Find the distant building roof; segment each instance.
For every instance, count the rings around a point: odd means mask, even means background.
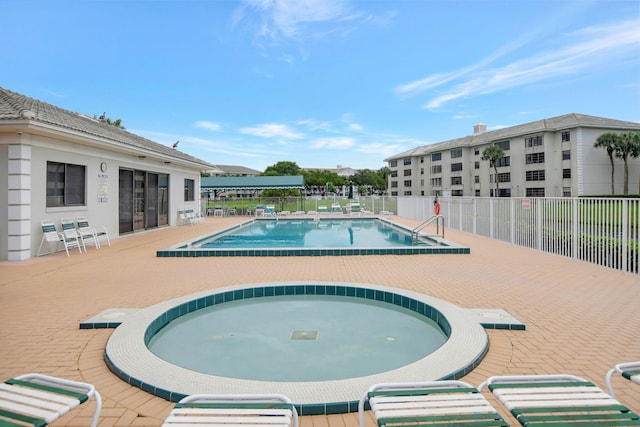
[[[233,176],[229,177],[225,176],[217,177],[205,177],[201,178],[201,191],[208,191],[220,189],[231,190],[253,190],[276,189],[303,189],[304,185],[303,176]]]
[[[129,151],[136,152],[148,156],[156,155],[161,159],[175,161],[179,160],[204,169],[213,168],[212,164],[177,150],[134,134],[124,129],[106,123],[83,114],[63,109],[55,106],[8,90],[0,87],[0,125],[18,130],[38,132],[51,131],[53,126],[66,129],[70,133],[76,132],[87,138],[98,138],[102,145],[109,146],[114,150]]]
[[[256,176],[263,172],[256,170],[247,167],[234,165],[222,165],[216,164],[214,170],[210,171],[211,175],[226,176]]]
[[[385,161],[395,160],[413,156],[418,156],[443,150],[458,148],[472,147],[500,140],[547,131],[559,131],[578,127],[593,128],[609,128],[613,131],[617,130],[640,129],[640,123],[617,120],[574,113],[559,116],[486,132],[481,132],[459,138],[422,146],[388,157]]]

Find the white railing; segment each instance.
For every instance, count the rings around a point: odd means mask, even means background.
[[[440,197],[441,213],[446,219],[449,228],[483,236],[525,247],[568,257],[639,275],[640,229],[640,199],[636,198],[479,198],[456,197],[445,198]],[[398,197],[398,215],[423,221],[433,215],[433,197]]]

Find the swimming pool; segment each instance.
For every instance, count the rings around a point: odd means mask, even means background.
[[[280,393],[289,396],[303,415],[355,412],[361,395],[373,384],[384,382],[412,382],[417,380],[458,379],[478,365],[489,348],[488,337],[477,317],[472,311],[463,309],[445,301],[412,291],[366,284],[319,282],[292,282],[288,283],[262,283],[232,287],[189,295],[155,305],[132,314],[119,325],[109,339],[105,351],[105,360],[111,371],[128,383],[167,400],[176,401],[186,395],[200,393]],[[182,367],[160,358],[151,352],[148,346],[154,336],[171,322],[191,313],[217,305],[221,307],[237,301],[266,300],[279,297],[298,295],[327,296],[359,300],[363,304],[382,303],[408,310],[416,316],[427,318],[434,322],[447,337],[446,342],[429,354],[419,359],[385,371],[356,377],[318,381],[274,381],[230,377],[203,373]],[[384,326],[372,318],[357,328],[384,331]],[[316,360],[311,369],[324,361]],[[183,351],[195,351],[191,348]]]
[[[157,251],[157,257],[243,256],[300,256],[349,255],[420,254],[435,253],[468,254],[470,249],[439,238],[422,235],[414,236],[411,230],[382,218],[306,218],[304,219],[254,219],[207,236],[202,236],[190,241],[181,243],[170,248]]]

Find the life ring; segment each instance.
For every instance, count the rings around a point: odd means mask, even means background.
[[[440,215],[440,205],[441,204],[437,203],[435,205],[435,215]]]

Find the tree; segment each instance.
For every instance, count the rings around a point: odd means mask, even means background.
[[[127,129],[122,125],[122,121],[121,119],[117,119],[112,121],[110,118],[106,117],[106,113],[104,113],[97,119],[104,123],[108,124],[121,129]],[[93,118],[96,119],[96,115],[94,114]]]
[[[636,135],[631,137],[632,143],[632,151],[629,155],[633,158],[637,158],[640,157],[640,132],[637,131],[633,132]],[[639,182],[639,187],[638,194],[640,194],[640,184]]]
[[[594,148],[605,148],[609,157],[611,166],[611,194],[614,195],[615,193],[615,186],[614,182],[615,178],[614,173],[614,154],[618,145],[619,136],[615,133],[609,132],[603,134],[599,136],[594,144]]]
[[[499,182],[497,168],[497,163],[499,159],[504,158],[505,154],[503,150],[495,144],[491,144],[484,149],[482,155],[482,160],[487,160],[490,162],[490,166],[494,168],[495,176],[496,192],[495,196],[499,198]]]
[[[615,147],[615,156],[623,160],[624,164],[624,193],[625,195],[629,194],[628,189],[629,181],[628,166],[628,157],[636,157],[636,153],[640,150],[640,133],[636,131],[627,131],[617,136],[617,143]]]
[[[295,162],[289,161],[280,161],[275,164],[276,165],[268,166],[261,175],[266,176],[294,176],[301,175],[301,169]]]

